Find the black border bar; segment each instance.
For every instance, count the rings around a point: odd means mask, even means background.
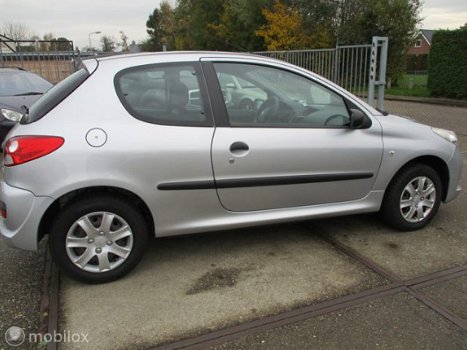
[[[218,189],[256,187],[284,185],[290,185],[327,182],[343,181],[363,179],[371,178],[375,174],[368,172],[360,172],[358,173],[346,173],[324,174],[301,175],[285,176],[272,177],[250,178],[230,179],[199,181],[162,183],[157,186],[158,190],[164,191],[175,190],[185,190]]]

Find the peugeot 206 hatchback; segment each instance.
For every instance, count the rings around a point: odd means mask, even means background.
[[[149,237],[169,236],[305,219],[379,211],[389,224],[401,230],[415,230],[427,225],[437,212],[441,202],[449,202],[459,194],[462,159],[454,132],[424,125],[409,119],[381,113],[340,87],[304,69],[278,61],[250,55],[212,52],[190,52],[129,55],[87,60],[78,71],[52,88],[33,105],[9,134],[4,148],[0,232],[9,244],[28,250],[36,250],[40,240],[48,234],[52,256],[64,271],[73,278],[90,283],[111,281],[129,272],[140,260]]]

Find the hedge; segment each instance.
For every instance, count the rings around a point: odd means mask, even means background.
[[[432,96],[439,96],[462,99],[467,97],[467,30],[463,29],[450,31],[448,30],[441,30],[434,33],[433,37],[431,50],[429,55],[428,70],[428,88]]]

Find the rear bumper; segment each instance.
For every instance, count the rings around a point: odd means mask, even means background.
[[[7,213],[7,218],[0,218],[0,234],[7,244],[21,249],[28,250],[37,251],[38,247],[38,230],[40,222],[46,210],[54,202],[53,198],[47,197],[36,197],[32,192],[11,186],[2,181],[0,184],[0,200],[5,208]]]
[[[449,184],[447,193],[444,201],[445,203],[449,202],[453,200],[460,194],[461,190],[460,183],[462,174],[463,166],[463,159],[462,154],[459,148],[460,147],[456,147],[454,154],[450,161],[448,165],[449,171]]]

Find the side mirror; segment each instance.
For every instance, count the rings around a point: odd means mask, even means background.
[[[350,123],[349,125],[351,129],[365,129],[370,127],[372,123],[370,118],[366,116],[363,112],[357,109],[351,109]]]

